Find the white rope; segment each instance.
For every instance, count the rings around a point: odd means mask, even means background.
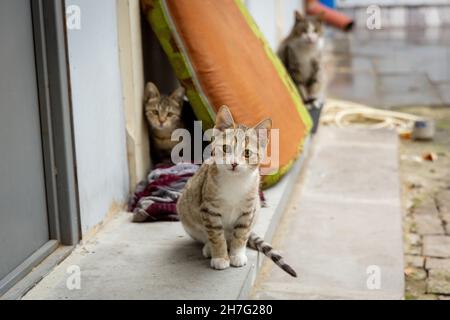
[[[386,128],[395,129],[400,133],[408,131],[412,131],[415,121],[423,119],[417,116],[405,113],[387,110],[377,109],[360,104],[346,101],[336,100],[329,99],[326,104],[321,119],[321,123],[328,124],[333,123],[340,128],[349,127],[349,126],[369,129],[374,130]]]

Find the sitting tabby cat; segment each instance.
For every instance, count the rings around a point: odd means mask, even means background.
[[[273,251],[272,247],[255,234],[252,229],[260,209],[260,200],[259,193],[260,179],[259,168],[261,159],[268,142],[268,135],[258,135],[254,133],[261,129],[270,130],[272,123],[270,119],[266,119],[252,129],[235,123],[228,108],[224,105],[217,114],[215,129],[216,133],[212,145],[212,157],[206,160],[194,176],[188,181],[184,190],[178,201],[177,210],[184,228],[192,238],[204,244],[202,252],[206,258],[211,258],[211,267],[215,269],[224,269],[230,266],[239,267],[247,265],[246,246],[261,252],[271,259],[280,267],[291,275],[296,277],[295,271],[283,261],[282,257]],[[225,157],[231,161],[222,161]]]
[[[150,127],[152,147],[153,147],[154,160],[159,161],[169,160],[171,155],[172,148],[180,142],[176,141],[172,141],[171,136],[173,131],[179,128],[184,128],[184,124],[181,116],[183,107],[183,101],[185,93],[185,89],[181,87],[177,89],[169,96],[160,95],[159,91],[153,83],[149,82],[146,86],[145,91],[145,114]]]
[[[297,11],[295,13],[295,22],[292,30],[288,37],[282,42],[278,50],[278,55],[285,66],[288,72],[296,85],[303,100],[307,105],[319,108],[323,104],[325,84],[323,65],[322,58],[324,46],[323,29],[323,24],[321,16],[309,17],[305,17]]]

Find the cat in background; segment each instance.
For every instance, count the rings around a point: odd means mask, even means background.
[[[149,126],[151,135],[152,151],[155,162],[161,162],[170,160],[172,148],[180,142],[176,141],[172,141],[171,136],[174,131],[179,128],[186,128],[182,118],[183,102],[185,94],[185,90],[181,87],[177,89],[169,96],[161,95],[156,85],[151,82],[146,84],[144,97],[145,103],[145,113]]]
[[[306,17],[297,11],[295,11],[295,22],[291,32],[288,36],[281,44],[277,53],[297,87],[300,94],[304,102],[309,108],[314,107],[319,108],[323,105],[324,101],[325,80],[323,62],[324,39],[323,35],[324,31],[322,15],[311,17]]]
[[[184,190],[177,203],[177,208],[183,227],[192,238],[204,244],[202,252],[205,258],[211,258],[210,263],[211,267],[220,270],[225,269],[230,266],[241,267],[247,264],[246,246],[263,253],[289,274],[296,278],[295,272],[269,244],[251,231],[260,209],[260,198],[259,194],[260,180],[259,168],[268,143],[269,137],[267,133],[271,129],[272,123],[270,119],[265,119],[253,128],[235,123],[228,108],[224,106],[217,112],[214,139],[211,146],[212,156],[205,161],[193,177],[188,181]],[[265,134],[257,134],[259,129],[267,130]]]

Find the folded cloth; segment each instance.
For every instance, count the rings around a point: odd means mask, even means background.
[[[200,166],[189,163],[180,163],[173,166],[162,166],[152,170],[148,176],[146,181],[139,183],[134,194],[130,200],[128,210],[134,213],[133,222],[164,221],[180,221],[176,209],[176,203],[188,179],[192,177]],[[259,194],[263,208],[266,206],[264,195],[261,189]]]
[[[167,167],[160,167],[152,170],[148,176],[146,181],[139,183],[134,194],[129,203],[129,211],[134,213],[133,222],[160,221],[178,221],[179,219],[176,210],[176,203],[188,179],[194,175],[200,166],[189,163],[180,163],[173,166]]]

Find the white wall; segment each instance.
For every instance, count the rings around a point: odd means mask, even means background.
[[[151,166],[149,144],[149,134],[143,108],[144,84],[144,67],[142,39],[144,36],[141,29],[141,12],[139,0],[117,0],[118,20],[119,54],[122,79],[123,102],[125,112],[128,162],[129,168],[129,182],[130,188],[133,192],[138,182],[144,180]]]
[[[290,31],[294,22],[294,11],[299,10],[303,13],[303,0],[246,0],[245,2],[249,11],[252,15],[256,22],[268,41],[272,49],[276,50],[281,41]]]
[[[116,0],[68,0],[67,5],[77,5],[81,10],[81,30],[68,30],[68,44],[72,98],[77,171],[80,202],[82,234],[100,222],[111,209],[114,204],[124,204],[128,194],[128,171],[124,113],[118,51],[117,17]]]

